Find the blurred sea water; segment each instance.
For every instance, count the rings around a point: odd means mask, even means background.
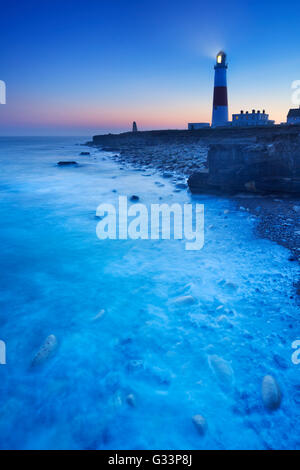
[[[153,171],[137,171],[114,162],[109,153],[79,146],[89,138],[0,138],[0,270],[0,339],[6,342],[7,365],[0,365],[0,449],[300,449],[299,367],[291,362],[293,340],[300,339],[299,315],[294,296],[293,283],[299,274],[297,264],[288,262],[289,251],[269,241],[256,238],[253,231],[254,222],[248,213],[236,211],[229,199],[210,196],[193,197],[184,190],[175,193],[173,184]],[[185,251],[185,240],[99,240],[96,235],[96,208],[101,202],[117,203],[118,195],[138,195],[143,203],[203,203],[205,207],[205,244],[201,251]],[[263,406],[261,396],[261,380],[267,373],[275,377],[282,391],[282,403],[278,410],[269,413]],[[50,333],[57,337],[58,347],[48,360],[36,367],[31,367],[32,359]],[[228,365],[231,374],[229,382],[213,365],[216,357]],[[207,423],[206,433],[201,435],[191,419],[198,414],[204,416]],[[192,295],[196,302],[179,306],[172,301],[181,295]],[[57,167],[59,160],[77,160],[78,167]],[[91,151],[91,156],[79,156],[82,150]]]

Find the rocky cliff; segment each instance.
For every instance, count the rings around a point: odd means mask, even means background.
[[[261,192],[283,192],[300,194],[300,134],[289,135],[287,134],[268,139],[264,142],[254,143],[225,143],[211,144],[208,153],[208,172],[196,172],[191,175],[188,181],[189,187],[193,193],[220,190],[228,192],[242,191]]]
[[[264,192],[284,192],[296,194],[300,193],[300,126],[269,126],[256,128],[243,128],[201,129],[193,131],[183,130],[170,130],[135,132],[100,135],[94,136],[90,145],[98,146],[105,150],[119,152],[117,156],[121,162],[154,167],[163,171],[171,171],[189,176],[188,184],[193,193],[212,191],[234,192],[239,191]]]

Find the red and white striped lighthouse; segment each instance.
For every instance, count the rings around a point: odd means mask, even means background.
[[[228,122],[228,110],[227,87],[227,72],[226,55],[222,50],[217,54],[215,68],[214,90],[213,103],[212,123],[212,127],[225,126]]]

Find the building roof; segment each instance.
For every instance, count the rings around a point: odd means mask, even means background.
[[[289,111],[287,116],[288,118],[293,117],[300,117],[300,106],[299,108],[291,109]]]

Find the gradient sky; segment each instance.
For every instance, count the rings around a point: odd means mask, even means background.
[[[300,79],[300,36],[299,31],[300,1],[228,1],[138,0],[42,0],[13,0],[1,2],[1,48],[0,79],[7,83],[7,105],[0,105],[0,135],[89,135],[110,131],[128,130],[135,119],[140,129],[186,128],[187,122],[211,121],[211,114],[215,55],[222,48],[228,55],[228,86],[230,115],[243,109],[265,109],[276,122],[285,121],[288,108],[295,107],[291,102],[291,82]]]

